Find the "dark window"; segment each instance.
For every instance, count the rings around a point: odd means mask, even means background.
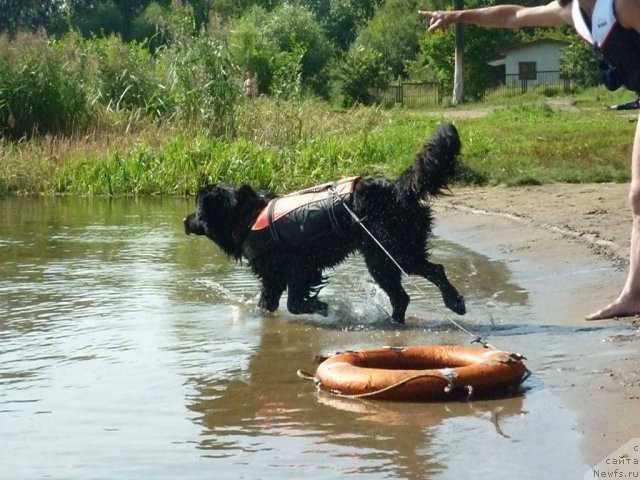
[[[519,76],[520,80],[536,80],[536,62],[519,62],[518,66],[519,68]]]

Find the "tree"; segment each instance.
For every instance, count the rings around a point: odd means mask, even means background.
[[[268,12],[262,7],[252,7],[242,17],[232,24],[229,42],[234,57],[241,68],[257,73],[260,91],[270,92],[274,72],[271,59],[280,53],[304,52],[301,61],[301,84],[314,93],[323,96],[328,96],[328,76],[326,67],[333,53],[322,27],[308,7],[283,4]]]
[[[363,47],[355,47],[347,55],[340,74],[342,99],[342,105],[346,107],[359,103],[366,105],[372,105],[376,100],[376,90],[383,87],[388,81],[388,73],[384,67],[383,57],[381,53],[371,49],[367,49]]]
[[[513,43],[515,39],[513,31],[501,29],[489,29],[467,24],[466,30],[464,51],[465,57],[463,82],[465,87],[465,97],[476,99],[481,98],[488,84],[489,74],[489,67],[487,62],[496,57],[502,48]],[[453,90],[451,82],[455,71],[455,32],[451,29],[447,31],[430,35],[425,35],[420,38],[420,51],[415,60],[409,63],[408,70],[411,77],[420,80],[446,81]]]
[[[384,1],[380,0],[303,0],[301,3],[305,5],[313,11],[317,19],[324,27],[327,33],[328,38],[339,50],[347,50],[356,38],[359,29],[369,20],[373,17],[376,6],[380,5]]]
[[[363,29],[356,39],[355,45],[381,52],[385,67],[389,69],[394,76],[407,76],[406,65],[407,60],[414,59],[419,50],[419,38],[424,36],[424,25],[417,13],[417,2],[413,0],[389,0],[377,8],[374,16]]]
[[[453,88],[453,96],[452,101],[453,105],[461,103],[464,99],[464,24],[456,24],[454,28],[455,46],[455,55],[454,53],[455,62]],[[453,0],[454,10],[462,10],[464,7],[464,0]]]
[[[5,33],[14,34],[19,30],[23,29],[28,30],[35,30],[39,28],[44,28],[48,30],[56,21],[60,19],[64,2],[61,0],[0,0],[0,33]]]
[[[563,76],[575,80],[577,84],[584,86],[595,86],[601,83],[601,73],[598,67],[597,59],[589,45],[578,37],[574,37],[571,45],[563,49],[560,58],[560,71]]]
[[[172,4],[172,0],[64,0],[69,19],[72,27],[77,28],[84,36],[103,36],[113,34],[117,34],[126,40],[140,40],[140,32],[144,31],[145,11],[156,6],[167,8]],[[150,32],[155,32],[154,25],[148,25],[146,29]],[[177,0],[176,7],[182,7],[182,2]]]

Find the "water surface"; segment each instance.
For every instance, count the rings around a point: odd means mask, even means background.
[[[353,258],[335,270],[322,296],[332,304],[329,318],[290,315],[283,310],[265,316],[256,310],[257,284],[245,266],[228,261],[208,239],[184,236],[180,219],[192,209],[191,202],[175,199],[4,198],[0,202],[0,477],[13,480],[56,479],[269,479],[300,478],[329,479],[344,477],[380,479],[537,478],[573,478],[586,471],[576,414],[561,401],[556,392],[568,387],[558,373],[567,368],[568,358],[582,353],[603,338],[599,327],[562,326],[535,315],[537,297],[582,272],[573,270],[515,276],[506,261],[481,255],[449,238],[434,240],[434,258],[446,266],[450,279],[465,293],[472,316],[461,320],[463,326],[507,350],[544,353],[528,360],[534,373],[517,396],[503,399],[435,404],[407,404],[339,399],[316,391],[313,385],[297,377],[296,370],[313,371],[313,354],[390,345],[468,343],[470,337],[453,326],[436,289],[422,281],[407,287],[413,299],[405,327],[387,321],[388,299],[371,281],[360,259]]]

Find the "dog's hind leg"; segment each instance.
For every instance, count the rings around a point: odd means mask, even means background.
[[[401,279],[401,274],[397,267],[388,260],[375,257],[373,258],[365,253],[365,262],[369,272],[378,285],[383,289],[388,296],[390,300],[392,308],[392,319],[397,322],[403,324],[405,321],[405,314],[410,301],[410,298],[402,286]]]
[[[413,263],[407,266],[406,272],[409,274],[421,275],[439,288],[445,305],[451,310],[457,314],[462,315],[466,313],[466,308],[464,299],[450,282],[447,277],[443,265],[432,263],[427,260]]]

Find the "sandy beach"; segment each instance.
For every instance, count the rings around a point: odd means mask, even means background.
[[[585,185],[554,184],[534,187],[454,188],[450,196],[437,199],[437,233],[456,231],[456,237],[468,232],[466,241],[475,248],[497,252],[508,261],[525,260],[530,265],[544,264],[546,269],[574,269],[586,272],[582,276],[577,274],[564,283],[562,279],[549,280],[554,285],[537,314],[548,317],[551,322],[576,328],[602,328],[602,341],[594,351],[570,354],[560,373],[555,387],[579,415],[584,452],[589,462],[594,464],[632,438],[639,437],[637,414],[640,409],[640,337],[638,318],[589,322],[583,321],[585,315],[603,306],[617,296],[626,278],[631,221],[627,198],[629,185],[625,184],[591,184]],[[621,324],[628,327],[622,335],[614,333]],[[535,353],[544,358],[545,351]]]

